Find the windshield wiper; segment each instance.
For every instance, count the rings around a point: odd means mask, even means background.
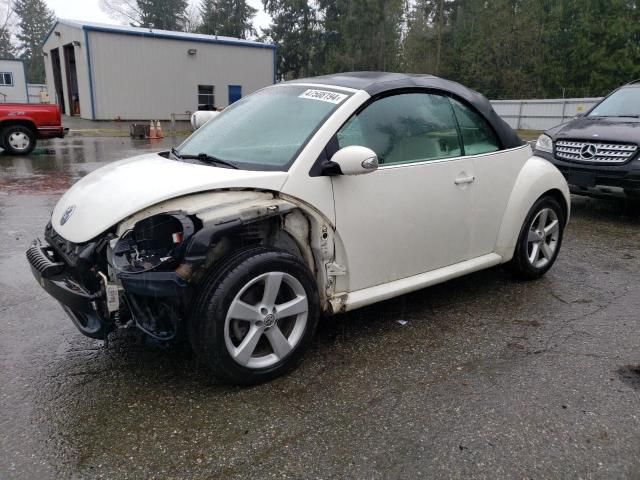
[[[629,114],[627,115],[588,115],[588,117],[595,118],[640,118],[640,115],[636,114]]]
[[[204,153],[200,153],[196,155],[182,155],[178,153],[173,147],[171,150],[171,154],[180,159],[188,160],[190,159],[199,161],[203,163],[215,165],[220,165],[225,167],[235,169],[239,167],[234,164],[211,155]]]

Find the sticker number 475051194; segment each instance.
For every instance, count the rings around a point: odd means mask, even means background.
[[[331,103],[338,104],[342,102],[348,95],[329,91],[312,89],[308,89],[299,96],[301,98],[317,100]]]

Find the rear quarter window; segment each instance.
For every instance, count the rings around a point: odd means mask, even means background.
[[[500,145],[495,133],[489,124],[479,113],[455,99],[451,97],[451,101],[460,129],[464,147],[465,155],[476,155],[496,151],[500,149]]]

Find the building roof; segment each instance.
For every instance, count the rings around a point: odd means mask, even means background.
[[[144,28],[120,25],[115,25],[64,19],[58,19],[43,41],[43,45],[47,41],[57,26],[59,24],[88,31],[102,32],[151,38],[169,39],[181,41],[221,44],[236,46],[259,48],[275,49],[276,45],[250,40],[240,39],[232,37],[181,32],[165,30]]]
[[[373,97],[386,94],[393,91],[404,90],[409,91],[419,89],[437,91],[449,96],[453,96],[469,104],[482,114],[495,130],[504,148],[512,148],[522,145],[523,142],[516,133],[493,109],[488,99],[479,93],[458,83],[431,75],[382,72],[347,72],[309,78],[294,80],[286,83],[310,83],[331,85],[363,90]]]

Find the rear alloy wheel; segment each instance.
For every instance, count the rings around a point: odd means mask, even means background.
[[[254,248],[226,263],[222,271],[216,272],[205,281],[192,315],[192,345],[197,354],[213,371],[216,376],[225,381],[236,384],[253,384],[262,382],[280,375],[292,368],[310,342],[316,327],[319,311],[318,297],[314,279],[306,266],[296,257],[281,251],[263,248]]]
[[[6,152],[13,155],[26,155],[32,152],[36,144],[36,137],[32,130],[22,125],[13,125],[3,129],[1,136],[2,138],[1,143]]]
[[[516,275],[524,279],[533,279],[538,278],[548,271],[556,260],[561,245],[565,221],[562,209],[556,200],[551,197],[543,197],[536,202],[530,211],[521,232],[511,265]]]

